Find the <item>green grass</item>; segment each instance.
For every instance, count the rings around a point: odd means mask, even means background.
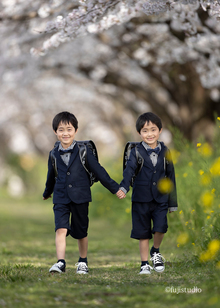
[[[49,274],[48,270],[55,261],[54,228],[52,206],[51,201],[34,202],[30,200],[25,202],[3,199],[1,205],[0,228],[1,239],[0,248],[0,307],[101,307],[156,307],[219,307],[220,299],[218,294],[220,285],[219,272],[212,263],[200,264],[191,249],[184,250],[184,247],[177,247],[175,237],[171,231],[167,233],[161,247],[161,251],[167,260],[165,273],[160,274],[153,272],[150,276],[138,275],[140,265],[138,245],[138,241],[130,239],[130,233],[131,223],[129,219],[115,222],[107,216],[98,218],[93,215],[90,220],[89,239],[89,251],[88,255],[90,272],[87,276],[75,275],[75,264],[78,259],[77,242],[71,238],[67,237],[67,250],[66,254],[67,270],[65,274]],[[196,286],[202,293],[189,293]],[[175,221],[175,216],[169,216],[170,223]],[[123,206],[121,202],[117,206]]]

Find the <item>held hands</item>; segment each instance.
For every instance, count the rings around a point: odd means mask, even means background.
[[[46,200],[52,197],[51,194],[50,196],[46,198],[44,197],[43,196],[43,200]]]
[[[126,197],[126,195],[123,191],[119,189],[117,193],[116,194],[119,199],[122,199]]]

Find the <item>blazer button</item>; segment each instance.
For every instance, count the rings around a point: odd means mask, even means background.
[[[157,172],[155,169],[154,174]]]
[[[154,187],[156,184],[156,182],[153,182]]]
[[[69,187],[70,188],[73,186],[70,184]]]
[[[70,172],[67,172],[67,175],[70,175]]]

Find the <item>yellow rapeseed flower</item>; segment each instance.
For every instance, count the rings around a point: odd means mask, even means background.
[[[174,186],[173,182],[168,178],[163,178],[159,180],[157,186],[158,190],[163,194],[167,194],[171,192],[173,190]]]
[[[215,176],[219,176],[220,174],[220,157],[218,157],[214,162],[211,167],[210,170],[211,174]]]
[[[193,162],[189,162],[188,164],[190,167],[193,166]]]
[[[183,176],[185,178],[189,175],[186,173],[184,173]]]
[[[194,213],[195,212],[194,208],[192,211],[191,209],[191,213]]]
[[[215,194],[216,189],[213,188],[211,192],[213,194]]]
[[[180,152],[176,151],[178,150],[172,149],[166,153],[166,158],[168,161],[172,161],[174,165],[175,164],[176,164],[180,155]]]
[[[186,227],[188,224],[188,220],[185,224]]]
[[[209,214],[207,217],[207,220],[211,218],[211,216]]]
[[[130,208],[126,208],[125,212],[129,214],[131,211],[131,209]]]
[[[201,197],[202,204],[206,207],[211,207],[213,203],[214,199],[213,193],[212,195],[211,193],[207,191],[203,193]]]
[[[207,174],[203,174],[201,178],[200,179],[201,184],[204,186],[206,186],[210,184],[211,182],[211,176]]]
[[[183,213],[182,209],[179,213],[181,215]]]
[[[192,243],[193,246],[195,246],[195,243]]]
[[[200,151],[201,155],[205,157],[208,157],[212,155],[212,147],[207,143],[205,143],[201,146]]]
[[[209,251],[204,251],[206,252],[202,252],[200,255],[199,260],[202,262],[206,262],[212,258],[212,257]]]
[[[220,120],[220,117],[217,117],[217,120]]]
[[[185,245],[188,241],[189,240],[189,236],[188,233],[184,232],[180,234],[177,238],[177,243],[181,245]]]
[[[203,170],[199,170],[199,174],[202,175],[204,174],[204,171]]]
[[[197,143],[197,147],[201,147],[202,144],[201,143]]]
[[[212,255],[216,255],[216,254],[220,249],[220,240],[216,239],[213,239],[208,245],[208,249]]]

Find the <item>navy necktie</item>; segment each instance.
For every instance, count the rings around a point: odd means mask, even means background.
[[[156,149],[147,148],[147,154],[150,156],[153,152],[157,154],[158,155],[160,151],[160,148],[158,147],[154,148]]]
[[[60,155],[63,155],[68,153],[72,153],[73,151],[73,149],[69,149],[65,150],[59,150]]]

